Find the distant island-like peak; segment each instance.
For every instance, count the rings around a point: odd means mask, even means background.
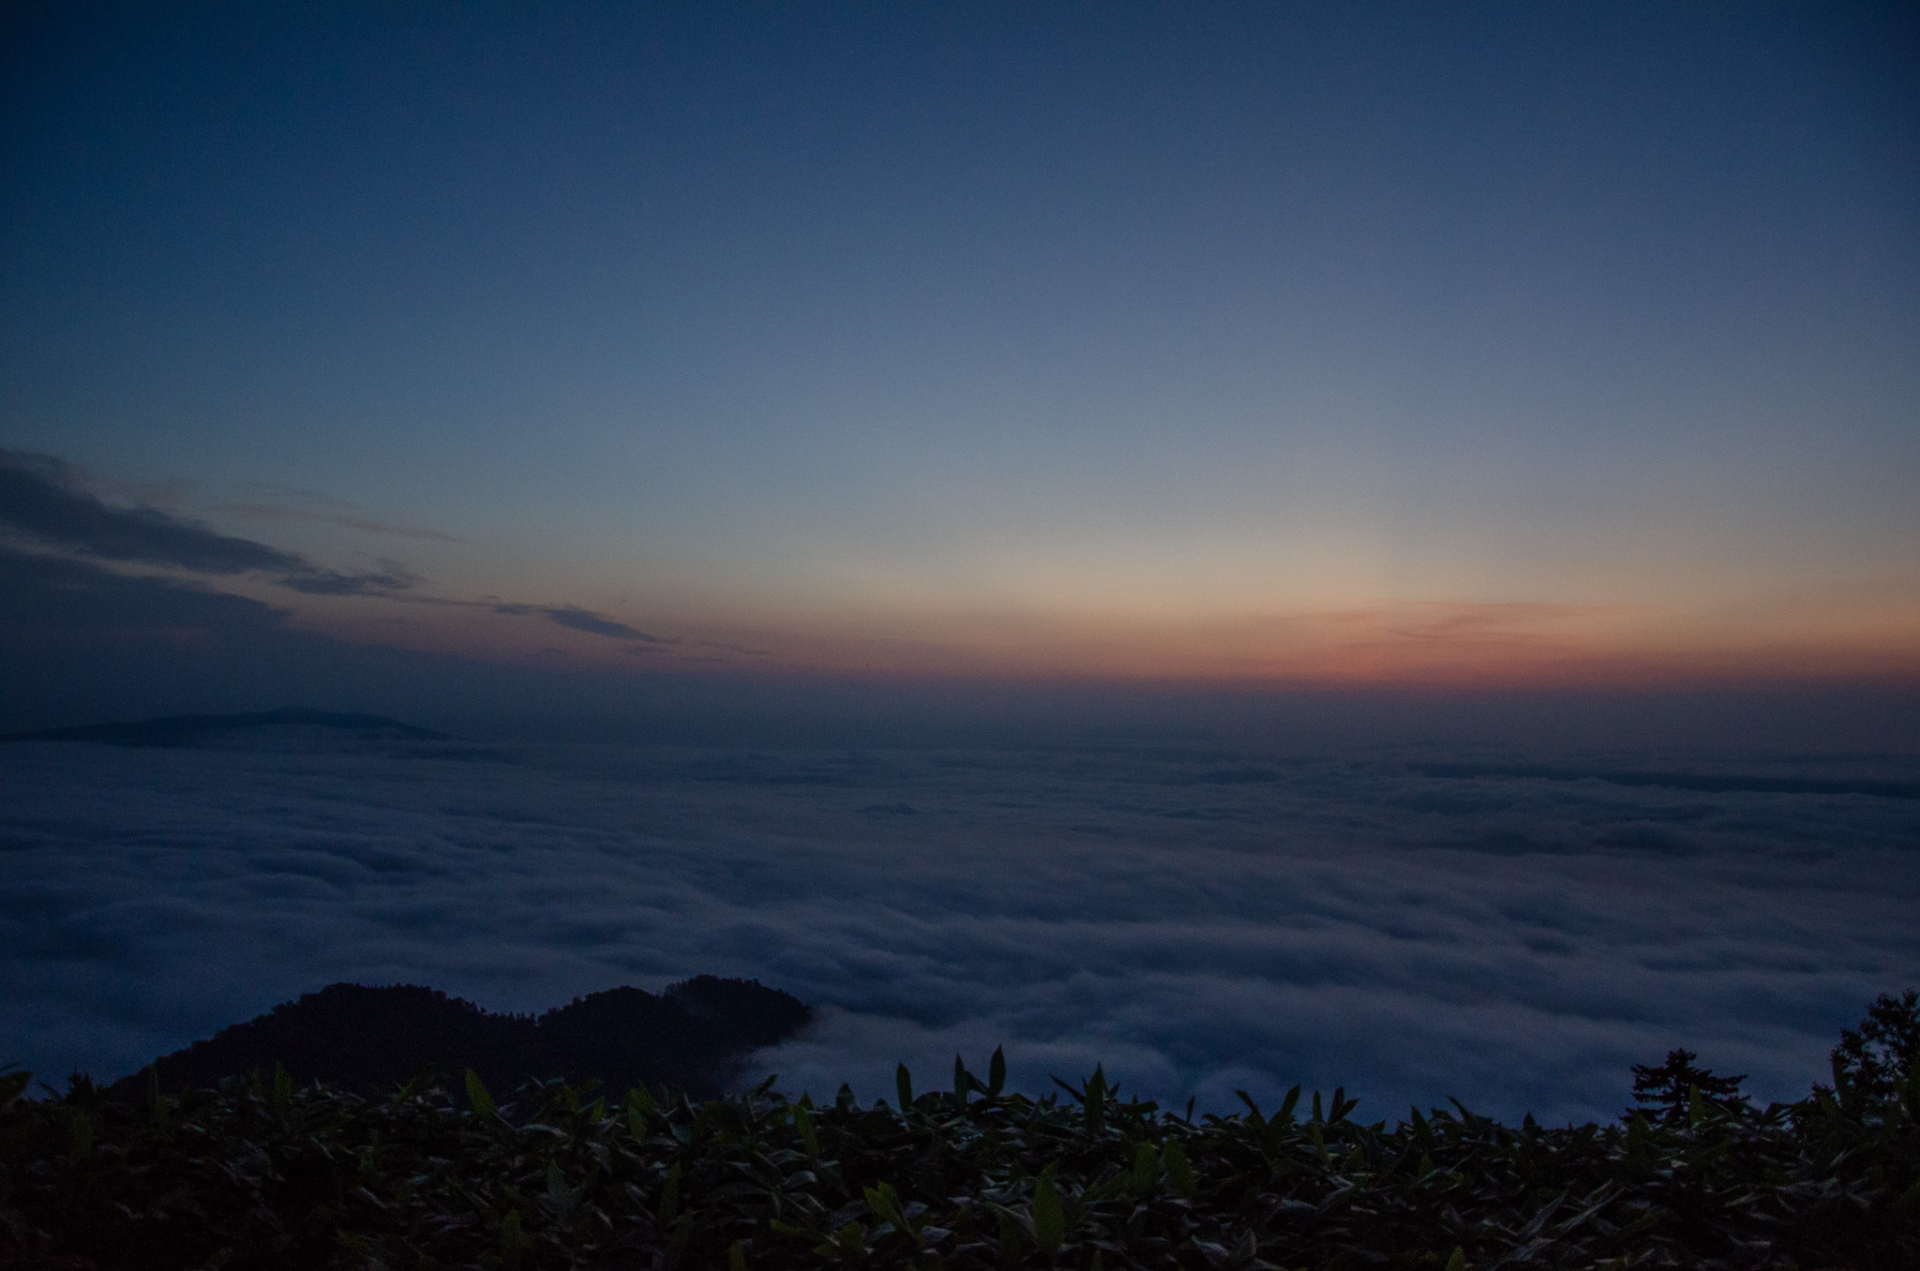
[[[752,1051],[787,1039],[811,1017],[810,1007],[791,995],[750,980],[702,976],[671,985],[658,995],[625,985],[589,995],[535,1017],[494,1013],[426,986],[334,984],[164,1057],[116,1084],[114,1090],[136,1095],[152,1080],[164,1091],[216,1085],[222,1079],[283,1065],[297,1082],[321,1081],[370,1095],[386,1094],[431,1066],[455,1076],[472,1068],[494,1089],[511,1090],[527,1079],[597,1080],[616,1094],[636,1084],[668,1084],[701,1095],[714,1095],[727,1086],[739,1061]]]
[[[262,712],[176,715],[137,722],[111,722],[0,735],[0,742],[87,742],[132,747],[191,747],[237,733],[318,734],[361,741],[445,741],[449,735],[370,713],[330,712],[297,707]]]

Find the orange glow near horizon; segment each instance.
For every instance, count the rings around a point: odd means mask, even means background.
[[[1632,688],[1858,680],[1920,684],[1920,611],[1896,604],[1878,610],[1679,613],[1657,606],[1395,601],[1289,612],[1201,618],[1019,611],[807,616],[758,621],[621,618],[664,637],[656,644],[624,642],[476,607],[410,607],[342,601],[307,609],[303,623],[345,638],[503,662],[563,664],[603,670],[847,675],[880,679],[1070,680],[1361,688],[1495,689],[1574,686]]]

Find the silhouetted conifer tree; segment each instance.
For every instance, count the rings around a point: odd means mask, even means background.
[[[1696,1053],[1676,1048],[1668,1053],[1665,1063],[1659,1066],[1633,1065],[1633,1094],[1639,1107],[1628,1112],[1638,1111],[1658,1120],[1685,1120],[1689,1114],[1692,1091],[1697,1088],[1702,1097],[1730,1110],[1747,1111],[1748,1100],[1738,1089],[1747,1076],[1720,1077],[1708,1069],[1695,1067]]]

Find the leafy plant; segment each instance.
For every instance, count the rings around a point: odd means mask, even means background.
[[[1920,1151],[1909,997],[1887,999],[1834,1050],[1845,1091],[1820,1087],[1801,1102],[1755,1110],[1684,1052],[1638,1071],[1644,1108],[1611,1125],[1509,1127],[1455,1104],[1394,1123],[1357,1121],[1352,1097],[1293,1091],[1278,1108],[1192,1118],[1122,1094],[1101,1071],[1044,1099],[1007,1092],[1003,1055],[982,1082],[957,1061],[953,1089],[915,1092],[909,1072],[898,1073],[896,1105],[862,1105],[845,1086],[830,1103],[786,1099],[773,1084],[713,1101],[638,1086],[611,1103],[590,1084],[530,1083],[500,1102],[473,1072],[454,1090],[430,1073],[377,1100],[270,1072],[210,1089],[115,1099],[78,1080],[62,1098],[25,1100],[22,1073],[0,1075],[0,1266],[63,1268],[657,1268],[842,1267],[1361,1268],[1450,1271],[1497,1267],[1908,1268],[1920,1264]]]
[[[1868,1016],[1857,1029],[1843,1029],[1841,1042],[1831,1054],[1835,1090],[1864,1107],[1887,1104],[1900,1096],[1920,1074],[1920,994],[1910,988],[1900,998],[1882,994],[1869,1010]]]

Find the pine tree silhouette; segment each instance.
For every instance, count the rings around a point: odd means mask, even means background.
[[[1685,1120],[1689,1115],[1692,1091],[1697,1088],[1702,1097],[1731,1110],[1745,1112],[1749,1101],[1738,1089],[1747,1076],[1720,1077],[1708,1069],[1695,1067],[1696,1053],[1677,1048],[1668,1053],[1665,1063],[1659,1066],[1633,1065],[1633,1094],[1639,1107],[1628,1110],[1630,1114],[1637,1111],[1658,1120]]]

